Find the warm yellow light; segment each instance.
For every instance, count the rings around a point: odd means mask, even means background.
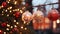
[[[15,1],[14,3],[16,6],[17,2],[17,1]]]
[[[9,31],[9,28],[6,28],[7,31]]]
[[[23,26],[21,26],[21,29],[23,29]]]
[[[57,28],[56,27],[56,21],[53,21],[53,29]]]
[[[16,24],[19,24],[17,21]]]
[[[27,28],[24,29],[27,30]]]
[[[7,10],[4,11],[7,12]]]
[[[9,8],[12,9],[12,7]]]
[[[21,11],[20,9],[20,13],[23,13],[22,9]]]
[[[17,27],[15,24],[14,27]]]
[[[1,12],[4,13],[4,11]]]
[[[58,18],[57,23],[60,23]]]
[[[10,9],[10,14],[12,12]]]
[[[7,23],[7,27],[10,27],[9,23],[8,25]]]
[[[16,20],[13,21],[16,22]]]
[[[12,0],[8,0],[10,1]]]
[[[2,6],[1,6],[2,8],[4,7]]]
[[[19,12],[19,9],[18,10]]]
[[[13,26],[10,27],[13,28]]]
[[[6,32],[3,33],[6,34]]]
[[[2,15],[4,15],[3,13]]]
[[[9,1],[6,3],[11,3]]]
[[[10,14],[7,14],[7,18],[9,15]]]

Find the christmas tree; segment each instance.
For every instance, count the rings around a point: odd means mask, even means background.
[[[32,29],[30,25],[29,27],[30,24],[29,23],[25,24],[24,23],[22,20],[22,14],[25,12],[26,8],[24,2],[23,4],[23,0],[5,0],[7,1],[2,0],[4,1],[0,3],[1,4],[0,7],[0,34],[34,34],[34,31],[32,30],[33,28]]]

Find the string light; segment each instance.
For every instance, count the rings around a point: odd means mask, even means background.
[[[60,23],[58,18],[57,23]]]
[[[13,21],[16,22],[16,20]]]
[[[9,1],[6,3],[11,3]]]
[[[3,13],[2,15],[4,15]]]
[[[24,29],[27,30],[27,28]]]
[[[7,12],[7,10],[4,11]]]
[[[7,14],[7,18],[9,15],[10,14]]]
[[[9,23],[8,25],[7,23],[7,27],[10,27]]]
[[[10,27],[13,28],[13,26]]]
[[[17,1],[15,1],[14,3],[16,6],[17,2]]]
[[[21,13],[24,13],[22,12],[24,11],[20,10]]]
[[[23,29],[23,26],[21,26],[21,29]]]
[[[12,12],[10,9],[10,14]]]
[[[8,0],[10,1],[12,0]]]
[[[19,24],[17,21],[16,24]]]
[[[6,32],[3,33],[6,34]]]
[[[17,27],[15,24],[14,27]]]
[[[7,31],[9,31],[9,28],[6,28]]]
[[[1,12],[4,13],[4,11]]]
[[[12,7],[8,7],[11,9],[12,9]]]

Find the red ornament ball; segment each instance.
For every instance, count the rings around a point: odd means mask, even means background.
[[[2,27],[6,27],[7,25],[7,23],[2,23],[1,25]]]
[[[48,17],[49,19],[55,21],[53,20],[57,20],[59,18],[59,14],[57,10],[55,9],[53,9],[49,12]]]
[[[3,34],[3,32],[4,31],[0,30],[0,34]]]
[[[7,5],[6,1],[5,3],[4,1],[2,4],[3,7],[6,7]]]
[[[18,29],[17,28],[13,28],[12,31],[13,33],[14,31],[18,32]]]
[[[15,11],[15,16],[17,19],[20,15],[20,12],[18,11],[16,13]]]

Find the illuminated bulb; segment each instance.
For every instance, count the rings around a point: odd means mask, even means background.
[[[11,8],[6,8],[9,10]]]
[[[17,21],[16,24],[19,24]]]
[[[23,29],[23,26],[21,26],[21,29]]]
[[[13,26],[10,27],[13,28]]]
[[[2,6],[1,6],[2,8],[4,7]]]
[[[17,27],[15,24],[14,27]]]
[[[8,10],[4,11],[7,12],[7,11]]]
[[[12,12],[11,10],[10,13]]]
[[[6,3],[11,3],[9,1]]]
[[[5,29],[8,31],[9,31],[9,28]]]
[[[1,12],[4,13],[4,11]]]
[[[57,23],[59,23],[59,19],[58,18]]]
[[[24,9],[25,9],[25,7],[21,8]]]
[[[19,9],[18,10],[19,12]]]
[[[26,24],[26,22],[23,23]]]
[[[21,13],[24,13],[22,12],[24,11],[20,10]]]
[[[29,23],[26,24],[29,25],[30,21]]]
[[[12,0],[8,0],[10,1]]]
[[[12,7],[9,8],[12,9]]]
[[[14,3],[16,6],[17,2],[17,1],[15,1]]]
[[[24,29],[27,30],[27,28]]]
[[[4,15],[3,13],[2,15]]]
[[[6,15],[9,16],[9,14]]]
[[[7,27],[10,27],[9,23],[8,25],[7,23]]]
[[[0,31],[1,33],[1,29]]]
[[[16,22],[16,20],[13,21]]]
[[[6,34],[6,32],[3,33]]]

